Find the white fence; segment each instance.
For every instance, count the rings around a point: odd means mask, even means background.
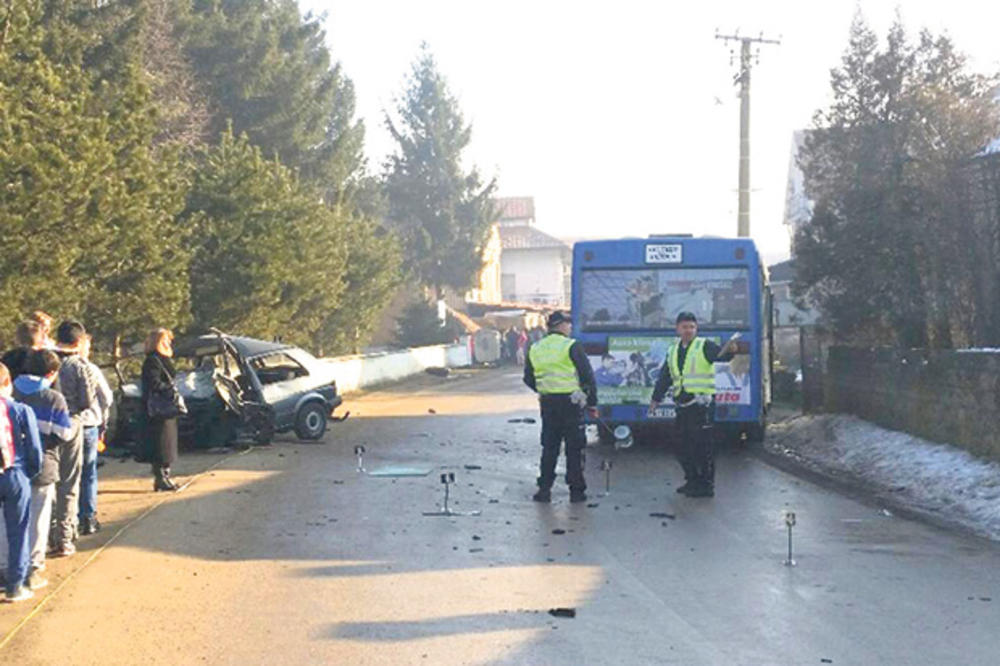
[[[430,346],[388,352],[323,359],[333,367],[339,393],[347,393],[399,380],[422,373],[429,368],[440,367],[454,368],[472,365],[470,345],[465,341],[459,344]]]

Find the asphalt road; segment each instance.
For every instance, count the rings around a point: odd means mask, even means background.
[[[593,506],[569,505],[561,482],[551,507],[530,502],[538,456],[538,425],[508,421],[533,414],[534,401],[512,372],[494,371],[443,379],[428,377],[350,401],[352,420],[335,426],[321,445],[288,441],[225,460],[166,503],[119,526],[128,528],[10,634],[0,664],[666,664],[996,664],[1000,656],[1000,549],[988,542],[882,513],[880,509],[776,470],[746,452],[720,457],[716,498],[695,500],[674,495],[681,474],[670,453],[662,449],[587,450]],[[428,477],[380,478],[358,473],[352,447],[363,443],[369,473],[395,465],[432,470]],[[482,511],[482,516],[426,517],[442,500],[441,471],[456,473],[452,508]],[[786,544],[782,511],[795,510],[796,568],[783,566]],[[603,474],[598,469],[603,458],[614,458],[611,495],[602,498]],[[553,607],[576,608],[576,618],[554,618],[546,612]]]

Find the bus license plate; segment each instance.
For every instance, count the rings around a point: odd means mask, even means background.
[[[675,409],[671,407],[659,407],[653,411],[651,415],[652,419],[653,418],[675,419]]]

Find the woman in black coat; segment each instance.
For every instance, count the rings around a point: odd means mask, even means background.
[[[154,477],[154,491],[174,491],[179,489],[170,476],[170,467],[176,460],[178,452],[178,426],[176,417],[166,418],[149,416],[149,400],[152,393],[156,392],[162,395],[175,391],[174,380],[176,374],[172,361],[173,351],[172,347],[173,335],[168,329],[158,328],[150,333],[145,344],[146,356],[142,368],[142,402],[146,428],[145,435]]]

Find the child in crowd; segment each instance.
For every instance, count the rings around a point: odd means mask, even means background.
[[[31,351],[44,348],[44,335],[41,327],[37,322],[29,320],[19,323],[15,331],[16,347],[6,352],[0,360],[6,365],[13,379],[24,373],[24,368],[27,358]]]
[[[26,584],[28,578],[30,562],[30,544],[29,539],[31,490],[29,480],[40,471],[42,457],[42,449],[34,413],[29,407],[13,400],[13,388],[10,373],[6,366],[0,364],[0,508],[3,512],[5,534],[8,544],[7,552],[8,562],[5,573],[5,601],[16,602],[32,598],[34,594]]]
[[[96,468],[99,431],[103,418],[92,374],[81,354],[85,346],[86,329],[78,321],[64,321],[57,329],[58,353],[63,358],[58,375],[59,384],[71,416],[80,419],[82,441],[78,450],[72,445],[59,457],[60,479],[56,487],[55,527],[53,557],[69,556],[76,552],[73,541],[77,533],[78,513],[86,519],[80,526],[85,533],[90,533],[91,521],[96,518]]]
[[[29,319],[37,324],[41,334],[41,345],[35,348],[54,349],[58,346],[51,336],[52,332],[53,317],[40,310],[36,310],[32,314]]]
[[[56,483],[59,479],[59,460],[63,448],[74,443],[79,427],[78,420],[71,419],[64,397],[51,387],[58,374],[60,363],[58,356],[51,350],[38,350],[31,354],[27,362],[27,373],[14,380],[14,398],[32,408],[34,412],[43,447],[43,460],[40,473],[32,479],[30,543],[31,552],[30,559],[31,569],[27,585],[32,589],[37,589],[46,583],[37,573],[44,570]]]

